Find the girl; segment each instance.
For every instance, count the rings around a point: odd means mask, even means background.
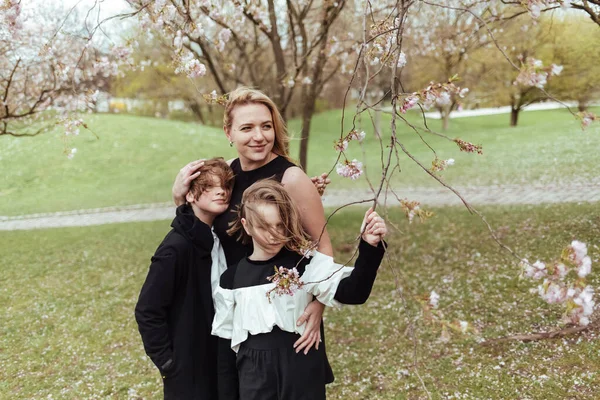
[[[212,334],[231,340],[231,348],[238,353],[236,363],[239,376],[239,400],[276,400],[325,399],[325,386],[327,379],[327,365],[324,348],[312,350],[306,355],[297,353],[292,346],[304,329],[295,322],[314,297],[325,305],[362,304],[369,297],[384,250],[382,239],[387,231],[385,223],[374,211],[368,209],[363,222],[364,229],[355,268],[335,264],[333,258],[318,252],[308,260],[303,254],[310,243],[308,234],[303,230],[298,212],[292,199],[280,183],[269,179],[252,184],[244,193],[235,222],[228,233],[239,236],[242,242],[253,242],[253,253],[227,269],[221,278],[220,286],[215,295],[215,315]],[[287,286],[270,282],[288,280]],[[295,284],[301,287],[294,292],[289,290]],[[280,275],[289,269],[288,277]],[[276,294],[286,288],[287,294]]]

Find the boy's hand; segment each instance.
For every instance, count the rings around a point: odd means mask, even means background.
[[[327,186],[327,185],[331,183],[331,181],[328,177],[327,173],[324,173],[319,176],[315,176],[310,178],[313,183],[317,189],[318,193],[322,196]]]
[[[204,159],[200,159],[189,163],[180,170],[176,177],[172,190],[173,200],[177,206],[185,204],[186,200],[186,196],[190,188],[190,183],[196,178],[200,175],[200,171],[197,170],[204,165]]]
[[[366,242],[373,246],[377,246],[379,243],[387,233],[387,227],[384,220],[370,207],[365,214],[365,216],[361,226],[362,239]]]

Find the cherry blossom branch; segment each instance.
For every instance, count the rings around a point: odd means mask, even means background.
[[[525,342],[529,342],[550,339],[558,339],[579,333],[582,333],[589,330],[594,330],[600,327],[600,323],[599,320],[595,320],[594,322],[586,326],[575,326],[552,331],[546,332],[541,332],[529,334],[520,334],[491,339],[485,341],[480,343],[483,346],[490,346],[498,344],[516,341]]]

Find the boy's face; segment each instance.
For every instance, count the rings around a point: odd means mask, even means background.
[[[190,204],[194,205],[199,209],[206,213],[208,213],[216,216],[226,211],[229,205],[229,200],[230,193],[221,187],[222,184],[217,177],[213,177],[213,185],[210,186],[195,199],[193,193],[188,193],[187,200]]]

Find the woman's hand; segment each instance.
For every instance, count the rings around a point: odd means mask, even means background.
[[[365,216],[361,226],[362,239],[366,242],[373,246],[377,246],[379,243],[387,233],[387,227],[384,220],[370,207],[365,214]]]
[[[189,191],[191,182],[200,175],[201,172],[197,170],[204,165],[204,159],[200,159],[189,163],[181,169],[177,175],[172,189],[173,200],[178,207],[186,202],[185,197]]]
[[[327,185],[331,183],[331,181],[328,177],[327,173],[324,173],[319,176],[315,176],[311,178],[310,178],[313,183],[317,189],[318,192],[320,196],[322,196],[327,186]]]
[[[297,326],[300,326],[306,322],[306,326],[304,332],[300,338],[293,344],[297,354],[304,349],[305,356],[314,344],[316,349],[318,349],[321,338],[321,333],[320,329],[323,313],[325,306],[318,301],[313,301],[306,307],[304,312],[297,322]]]

